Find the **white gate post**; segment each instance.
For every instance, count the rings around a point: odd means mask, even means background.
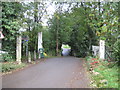
[[[20,34],[19,36],[17,36],[16,49],[16,61],[19,63],[17,64],[21,64],[21,47],[22,39]]]
[[[0,30],[0,51],[2,48],[2,40],[4,37],[3,33],[2,35],[2,30]]]
[[[40,57],[40,53],[39,49],[42,48],[43,48],[42,43],[42,32],[38,32],[38,48],[39,58],[42,58]]]
[[[34,62],[36,59],[36,51],[34,49]]]
[[[0,38],[0,51],[2,48],[2,40]]]
[[[99,58],[101,59],[105,59],[105,41],[104,40],[100,40],[99,45],[100,43],[99,54]]]
[[[28,55],[28,63],[31,63],[31,54],[29,50]]]

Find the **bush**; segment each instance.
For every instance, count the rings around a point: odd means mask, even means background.
[[[12,55],[8,54],[2,54],[2,61],[4,62],[8,62],[13,61],[13,59]]]

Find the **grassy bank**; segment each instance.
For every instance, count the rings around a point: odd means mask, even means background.
[[[119,67],[117,65],[110,61],[104,61],[97,58],[89,57],[86,58],[87,62],[86,65],[87,63],[88,70],[90,74],[92,80],[91,82],[91,86],[97,88],[117,88],[119,87],[119,83],[120,83],[118,76],[119,76],[118,70],[119,72]]]
[[[2,63],[2,73],[10,72],[10,71],[22,68],[26,66],[26,64],[25,63],[17,64],[14,62],[4,62],[6,63]]]

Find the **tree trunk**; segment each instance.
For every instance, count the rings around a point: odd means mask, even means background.
[[[100,6],[100,0],[99,0],[98,4],[99,8],[99,16],[100,14],[100,9],[101,11]]]
[[[33,2],[35,3],[34,16],[34,22],[35,22],[39,23],[38,18],[38,4],[40,3],[36,2]]]
[[[58,36],[59,24],[58,19],[56,17],[57,22],[57,26],[56,37],[56,56],[58,56],[58,50],[59,52],[58,48],[59,44],[58,40]]]
[[[56,45],[56,56],[58,56],[58,44],[59,46],[58,41],[58,36],[57,34]]]

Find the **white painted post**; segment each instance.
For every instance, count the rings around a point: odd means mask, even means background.
[[[3,36],[2,31],[0,31],[0,51],[2,48],[2,39],[4,38],[4,34]]]
[[[38,35],[38,52],[40,48],[44,48],[42,46],[42,32],[39,32]]]
[[[43,48],[42,43],[42,32],[39,32],[38,35],[38,49],[39,57],[38,57],[40,60],[40,53],[39,49],[42,48]]]
[[[34,62],[36,59],[36,51],[34,51]]]
[[[28,63],[32,62],[31,61],[31,54],[29,50],[28,57]]]
[[[16,49],[16,61],[19,63],[17,64],[21,64],[21,49],[22,37],[21,36],[17,36]]]
[[[2,40],[0,38],[0,50],[2,50]]]
[[[99,58],[101,59],[105,59],[105,41],[104,40],[100,40],[99,45],[100,45],[99,52]]]

